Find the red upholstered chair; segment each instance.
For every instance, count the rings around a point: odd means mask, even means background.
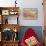
[[[41,46],[41,45],[37,38],[37,35],[32,28],[28,28],[24,35],[24,37],[22,39],[21,46],[27,46],[26,42],[24,41],[27,39],[28,39],[33,36],[34,37],[36,38],[37,42],[34,46]],[[32,46],[34,45],[29,45]]]

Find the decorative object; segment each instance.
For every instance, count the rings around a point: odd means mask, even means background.
[[[18,0],[15,0],[15,8],[17,3],[16,1]]]
[[[2,10],[2,15],[9,15],[9,10]]]
[[[17,15],[18,12],[14,10],[10,10],[9,14],[12,15]]]
[[[17,29],[15,27],[14,32],[17,32]]]
[[[36,20],[38,15],[38,9],[36,8],[24,8],[23,11],[23,16],[25,20]]]

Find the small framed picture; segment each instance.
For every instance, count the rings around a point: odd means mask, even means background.
[[[18,12],[15,10],[10,10],[9,13],[11,15],[16,15]]]
[[[9,10],[2,10],[2,15],[9,15]]]
[[[10,11],[10,15],[14,15],[14,12],[12,11]]]
[[[23,16],[25,20],[36,20],[38,16],[38,9],[36,8],[23,8]]]

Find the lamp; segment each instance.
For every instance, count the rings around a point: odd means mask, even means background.
[[[16,1],[18,0],[15,0],[15,8],[17,3]]]

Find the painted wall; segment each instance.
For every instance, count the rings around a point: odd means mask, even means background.
[[[20,0],[22,1],[18,0],[17,1],[18,4],[16,5],[20,7],[20,11],[19,24],[22,26],[43,26],[44,22],[43,24],[43,16],[44,18],[43,13],[43,9],[42,2],[44,1],[40,0]],[[24,20],[23,15],[23,8],[37,8],[38,10],[38,16],[37,20]],[[8,0],[10,1],[6,0],[0,0],[0,6],[2,7],[6,6],[5,7],[15,6],[15,5],[14,1],[16,0]]]
[[[23,14],[22,12],[20,17],[21,21],[20,19],[21,26],[22,25],[26,26],[24,25],[29,26],[43,26],[43,19],[44,15],[43,17],[43,11],[42,0],[25,0],[24,3],[23,7],[21,8],[36,8],[38,9],[38,16],[37,20],[24,20],[22,16]],[[22,9],[21,13],[23,10],[24,9]]]

